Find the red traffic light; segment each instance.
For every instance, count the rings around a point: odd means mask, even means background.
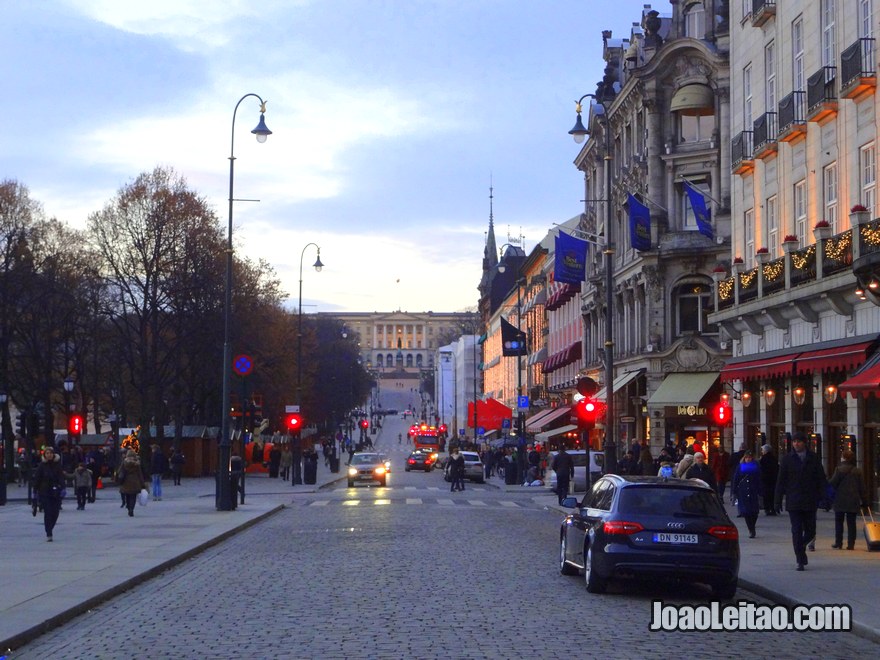
[[[447,425],[445,424],[441,424],[439,427],[439,432],[441,433],[445,433],[447,430]]]
[[[361,419],[359,423],[360,428],[365,429],[369,428],[369,422],[365,419]]]
[[[286,416],[285,421],[286,427],[291,431],[297,431],[301,429],[302,423],[302,416],[298,413],[291,413]]]
[[[715,405],[712,411],[712,416],[714,423],[718,426],[726,426],[732,422],[732,410],[730,406],[724,403],[720,403]]]
[[[585,397],[576,404],[575,411],[579,422],[584,423],[594,423],[603,417],[605,408],[604,404],[589,397]]]
[[[83,434],[84,423],[84,419],[82,415],[76,413],[70,415],[68,419],[68,434],[77,436]]]

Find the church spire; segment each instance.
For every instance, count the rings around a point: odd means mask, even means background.
[[[493,187],[490,175],[489,216],[489,228],[484,251],[483,268],[484,272],[489,270],[498,264],[498,256],[494,230],[493,203]]]

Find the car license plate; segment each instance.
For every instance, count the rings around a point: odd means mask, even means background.
[[[653,541],[656,543],[691,544],[698,544],[698,538],[696,534],[675,533],[653,533]]]

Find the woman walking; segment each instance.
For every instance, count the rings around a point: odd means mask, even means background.
[[[842,462],[837,467],[829,482],[835,490],[833,505],[835,516],[835,542],[831,548],[841,549],[843,540],[843,524],[845,518],[847,526],[847,550],[854,550],[856,538],[856,516],[860,507],[867,502],[867,493],[861,472],[855,465],[855,454],[849,450],[844,450],[841,456]]]
[[[132,450],[129,450],[117,475],[117,481],[120,485],[120,492],[124,498],[126,507],[128,510],[128,515],[133,518],[137,497],[141,490],[146,489],[146,483],[142,471],[138,454]]]
[[[737,499],[737,508],[747,524],[750,539],[756,537],[756,522],[760,512],[762,487],[760,467],[754,460],[753,451],[746,450],[736,468],[731,484],[734,495]]]
[[[34,477],[34,488],[42,506],[44,517],[44,526],[48,542],[53,542],[53,531],[60,513],[62,496],[61,492],[64,487],[65,477],[61,463],[61,460],[52,447],[48,447],[44,450],[41,462],[37,468]]]

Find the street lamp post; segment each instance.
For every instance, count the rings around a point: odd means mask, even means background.
[[[218,474],[216,488],[216,509],[229,512],[235,508],[234,496],[230,479],[231,442],[229,417],[231,396],[230,385],[232,363],[231,346],[231,319],[233,272],[233,227],[234,151],[235,119],[239,105],[248,97],[255,97],[260,103],[260,119],[258,125],[250,132],[255,135],[258,142],[263,143],[271,133],[264,121],[264,114],[266,110],[266,102],[257,94],[249,93],[240,98],[235,106],[232,121],[229,176],[228,219],[228,236],[226,252],[226,268],[224,314],[224,340],[222,370],[222,389],[221,434],[219,442],[218,463]]]
[[[116,470],[118,463],[119,441],[119,416],[116,411],[116,401],[119,395],[118,391],[113,387],[110,391],[112,411],[109,420],[111,424],[111,432],[113,436],[113,440],[111,458],[111,467],[112,465],[111,475]]]
[[[13,446],[14,438],[7,437],[5,433],[5,426],[0,423],[0,433],[2,433],[3,449],[3,472],[0,476],[0,505],[5,505],[7,501],[7,491],[9,482],[14,480],[14,448]],[[2,410],[3,417],[9,416],[6,407],[8,396],[5,390],[0,390],[0,407]]]
[[[605,125],[603,131],[604,139],[605,219],[605,239],[603,247],[605,275],[605,312],[604,373],[606,389],[606,412],[604,446],[605,461],[604,468],[605,473],[614,471],[617,463],[615,434],[613,384],[614,364],[613,317],[613,266],[615,247],[612,230],[611,189],[611,146],[610,119],[608,109],[603,99],[594,94],[585,94],[576,103],[576,123],[569,132],[577,144],[582,143],[589,132],[584,126],[581,119],[582,102],[586,98],[591,97],[602,107]]]
[[[297,343],[297,405],[302,406],[302,352],[303,326],[302,299],[303,265],[304,255],[309,246],[315,246],[317,253],[317,259],[313,266],[316,272],[320,272],[324,265],[320,258],[320,248],[315,242],[310,242],[302,249],[299,270],[298,328]],[[293,486],[302,483],[301,462],[301,429],[297,429],[296,434],[292,439],[293,468],[291,472],[291,482]],[[304,412],[300,407],[300,413]]]
[[[70,401],[70,395],[73,391],[76,383],[72,377],[68,376],[63,382],[65,410],[65,424],[68,430],[68,447],[72,450],[73,440],[70,434],[70,414],[71,410]]]

